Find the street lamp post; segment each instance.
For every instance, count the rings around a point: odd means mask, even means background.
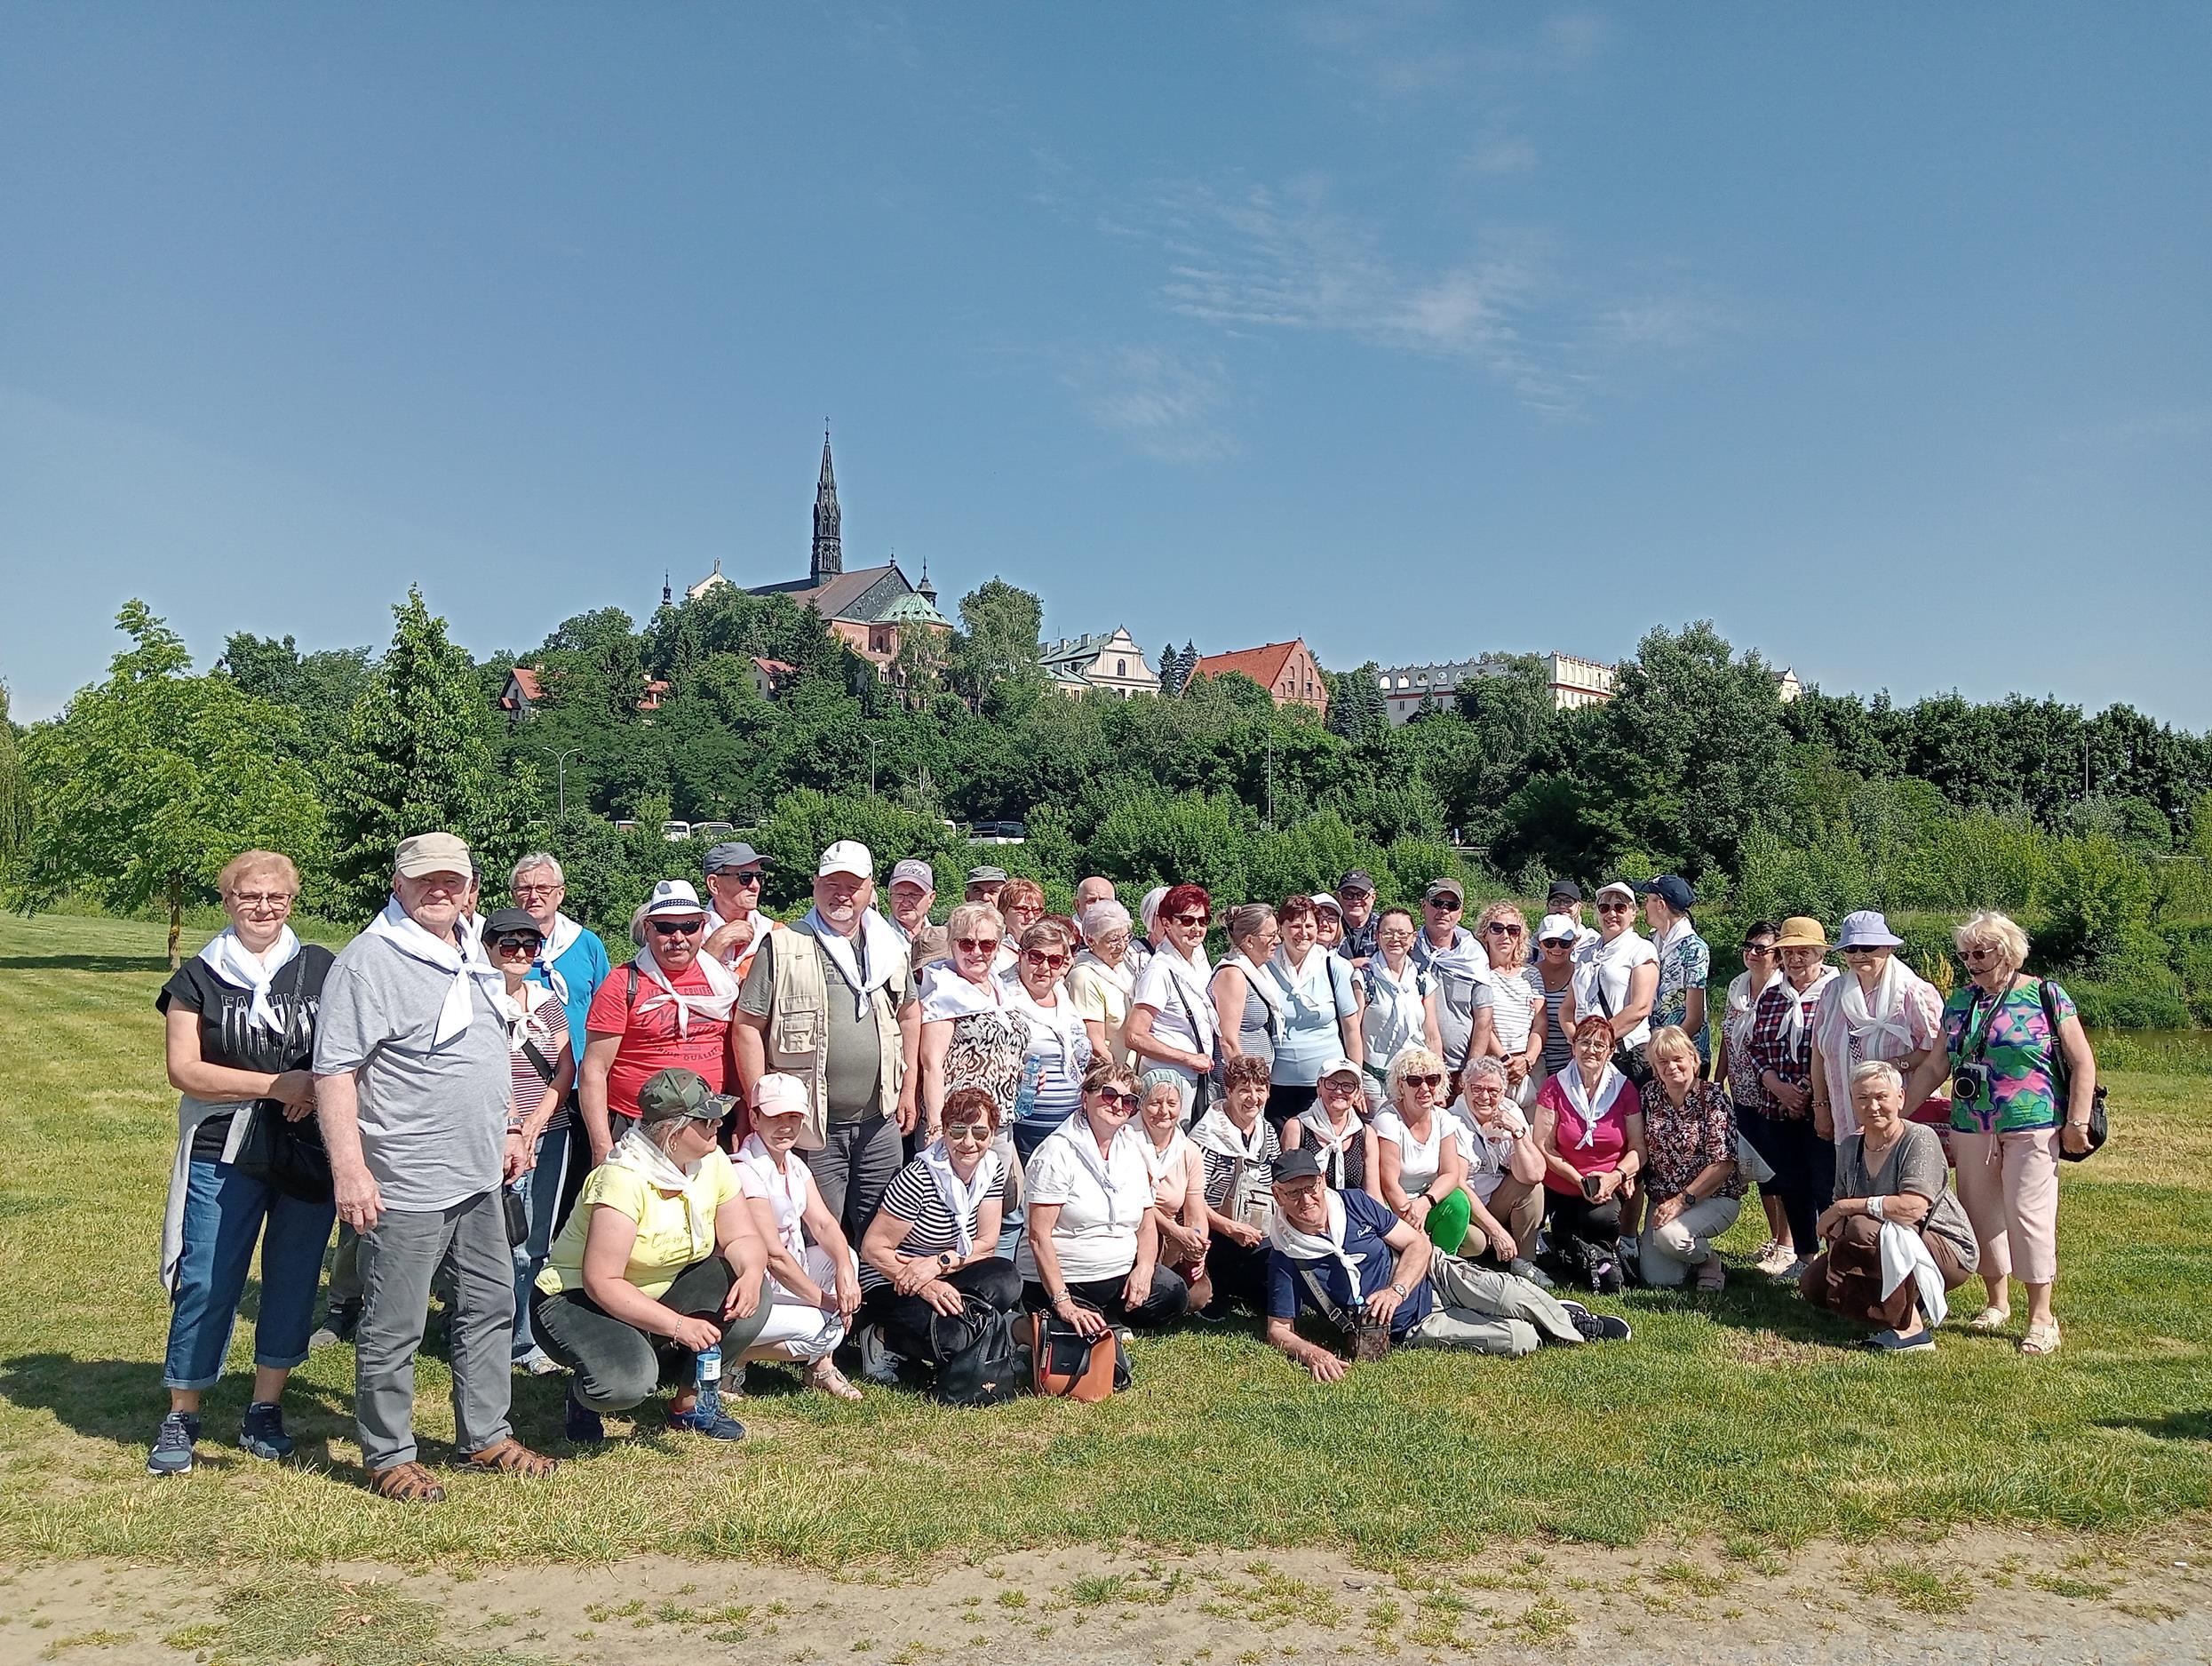
[[[580,754],[582,747],[573,747],[556,751],[553,748],[540,745],[534,745],[529,748],[556,757],[557,817],[565,816],[565,760],[569,756]]]

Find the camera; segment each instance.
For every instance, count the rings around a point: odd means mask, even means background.
[[[1952,1094],[1953,1103],[1961,1106],[1986,1111],[1993,1102],[1988,1064],[1978,1061],[1970,1061],[1955,1066],[1953,1075]]]

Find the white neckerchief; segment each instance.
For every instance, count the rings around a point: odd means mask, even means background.
[[[1200,1053],[1211,1052],[1218,1030],[1218,1023],[1206,986],[1211,970],[1202,941],[1197,949],[1195,962],[1182,954],[1171,940],[1165,940],[1156,954],[1170,980],[1174,984],[1196,1043],[1191,1050]]]
[[[780,1172],[772,1155],[756,1133],[749,1136],[737,1151],[735,1160],[750,1170],[768,1191],[774,1210],[780,1239],[791,1254],[804,1260],[805,1252],[803,1221],[808,1172],[795,1152],[787,1153]]]
[[[1272,1248],[1293,1260],[1334,1260],[1346,1271],[1355,1309],[1361,1300],[1359,1265],[1365,1255],[1349,1254],[1345,1248],[1347,1216],[1343,1199],[1332,1188],[1324,1191],[1326,1208],[1325,1235],[1308,1232],[1290,1225],[1285,1212],[1279,1207],[1269,1211],[1265,1231]]]
[[[1379,952],[1369,961],[1366,972],[1374,997],[1368,1004],[1368,1015],[1378,1021],[1379,1032],[1368,1035],[1369,1057],[1392,1058],[1404,1045],[1420,1039],[1425,1029],[1424,995],[1420,987],[1422,969],[1409,954],[1401,982],[1397,974],[1392,973],[1383,954]]]
[[[579,922],[563,913],[557,913],[550,931],[543,936],[538,954],[533,963],[534,968],[565,1006],[569,999],[569,991],[565,979],[555,969],[554,962],[580,938],[583,929]]]
[[[1156,1146],[1148,1130],[1143,1133],[1140,1143],[1150,1176],[1156,1187],[1181,1161],[1182,1150],[1190,1143],[1179,1127],[1173,1130],[1164,1151]]]
[[[1108,982],[1121,992],[1125,1004],[1133,992],[1137,967],[1134,955],[1126,948],[1119,965],[1110,966],[1086,946],[1077,958],[1074,966],[1089,969],[1094,976]]]
[[[1610,1111],[1620,1094],[1630,1087],[1626,1077],[1617,1072],[1609,1061],[1602,1073],[1595,1105],[1583,1082],[1579,1064],[1572,1062],[1556,1075],[1564,1091],[1583,1122],[1583,1132],[1573,1149],[1587,1149],[1593,1146],[1595,1131],[1606,1112]]]
[[[1264,1118],[1257,1120],[1249,1136],[1239,1132],[1221,1105],[1211,1106],[1191,1130],[1190,1136],[1196,1145],[1230,1160],[1241,1159],[1251,1164],[1261,1161],[1268,1128]]]
[[[1487,951],[1468,933],[1464,941],[1457,935],[1449,948],[1433,952],[1428,967],[1433,976],[1453,978],[1469,984],[1490,982],[1491,970]]]
[[[1808,1008],[1815,1003],[1826,984],[1839,975],[1834,968],[1824,966],[1811,985],[1801,992],[1791,984],[1785,972],[1768,986],[1770,992],[1778,984],[1790,1008],[1782,1033],[1787,1056],[1795,1056],[1805,1029]]]
[[[1291,997],[1317,1010],[1325,1007],[1333,1015],[1335,1008],[1335,991],[1331,964],[1337,957],[1317,943],[1309,952],[1303,969],[1293,966],[1285,949],[1279,945],[1269,961]]]
[[[607,1166],[630,1171],[661,1191],[681,1193],[687,1192],[704,1158],[695,1161],[688,1168],[677,1164],[645,1131],[643,1125],[633,1123],[615,1144],[605,1160]]]
[[[975,1247],[973,1219],[983,1203],[999,1184],[998,1154],[986,1147],[971,1179],[962,1182],[953,1166],[943,1141],[941,1137],[922,1150],[917,1160],[927,1171],[953,1222],[958,1255],[966,1258]]]
[[[1739,975],[1728,986],[1723,1026],[1732,1049],[1740,1050],[1747,1043],[1754,1017],[1758,995],[1762,994],[1767,985],[1763,984],[1755,992],[1751,989],[1749,972]],[[1770,976],[1769,984],[1772,982],[1778,972]]]
[[[968,980],[949,963],[937,963],[927,969],[922,999],[924,1021],[938,1021],[1001,1010],[1007,1003],[1007,988],[995,975],[988,976],[981,986]]]
[[[252,991],[247,1024],[264,1027],[281,1035],[284,1028],[268,997],[275,975],[298,953],[300,944],[291,927],[284,925],[265,956],[256,955],[245,946],[234,928],[227,925],[200,951],[199,958],[224,981]]]
[[[1334,1128],[1323,1104],[1317,1100],[1300,1113],[1296,1121],[1311,1136],[1325,1167],[1325,1181],[1333,1188],[1340,1188],[1343,1184],[1348,1151],[1365,1128],[1357,1112],[1348,1112],[1345,1127],[1341,1134]]]
[[[1884,964],[1870,1000],[1856,974],[1840,978],[1838,1004],[1846,1035],[1859,1061],[1899,1056],[1914,1049],[1906,999],[1919,977],[1893,953]],[[1894,1048],[1882,1048],[1880,1044],[1885,1036],[1894,1042]]]
[[[1106,1204],[1108,1228],[1119,1230],[1122,1200],[1118,1195],[1112,1173],[1112,1155],[1126,1138],[1150,1146],[1149,1137],[1134,1131],[1126,1124],[1117,1133],[1106,1154],[1102,1156],[1094,1133],[1086,1117],[1079,1112],[1070,1116],[1046,1138],[1064,1142],[1101,1189]],[[1148,1184],[1144,1200],[1131,1209],[1132,1224],[1150,1206],[1152,1194]]]
[[[503,975],[482,958],[480,942],[467,937],[468,951],[435,937],[408,915],[395,896],[365,929],[363,935],[379,937],[407,956],[452,975],[434,1031],[434,1046],[440,1046],[467,1031],[473,1014],[470,993],[472,982],[481,985],[491,1005],[505,1021],[512,1021],[513,1004],[505,993]]]
[[[1268,1009],[1267,1030],[1270,1036],[1281,1036],[1287,1020],[1287,1010],[1282,990],[1272,976],[1263,975],[1262,968],[1239,950],[1223,957],[1218,967],[1234,967],[1242,974],[1246,984],[1248,995],[1257,996]],[[1271,969],[1277,963],[1271,959],[1268,965]]]
[[[855,938],[846,938],[824,919],[817,907],[809,910],[801,923],[813,934],[823,953],[835,964],[855,995],[855,1020],[865,1016],[871,994],[894,979],[908,951],[879,912],[871,907],[861,911],[861,929]]]
[[[739,993],[738,981],[717,956],[700,954],[693,961],[704,976],[709,990],[704,993],[677,992],[648,946],[641,949],[633,962],[640,974],[654,984],[660,992],[639,1002],[636,1009],[640,1014],[670,1005],[674,1008],[678,1036],[688,1037],[689,1017],[695,1013],[712,1022],[727,1022]]]
[[[1071,1080],[1078,1076],[1082,1068],[1078,1060],[1078,1043],[1087,1044],[1087,1034],[1070,997],[1063,988],[1054,992],[1054,1006],[1043,1008],[1024,984],[1017,980],[1005,987],[1005,1005],[1021,1014],[1031,1030],[1040,1030],[1057,1040],[1063,1074]]]
[[[1676,917],[1664,932],[1651,941],[1655,953],[1663,960],[1667,953],[1679,938],[1692,934],[1694,928],[1692,919],[1686,914]]]
[[[537,1016],[531,999],[533,986],[525,980],[520,998],[509,996],[514,1010],[505,1015],[508,1043],[511,1054],[521,1055],[526,1043],[532,1039]],[[568,1042],[565,1012],[558,1022],[558,1034],[562,1046]],[[556,1032],[553,1028],[537,1032],[541,1039],[551,1040]]]

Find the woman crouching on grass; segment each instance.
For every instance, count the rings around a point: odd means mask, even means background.
[[[287,921],[299,881],[290,858],[258,849],[238,856],[221,871],[218,889],[230,923],[167,981],[155,1003],[165,1017],[167,1078],[179,1092],[179,1131],[162,1240],[163,1278],[173,1301],[163,1377],[171,1402],[147,1463],[153,1475],[180,1475],[193,1469],[203,1392],[219,1380],[250,1265],[259,1245],[262,1282],[255,1325],[255,1381],[237,1442],[248,1455],[268,1461],[288,1457],[296,1445],[284,1428],[280,1400],[290,1371],[306,1359],[322,1262],[336,1214],[316,1122],[311,1064],[322,987],[334,956],[324,947],[300,944]],[[238,1167],[250,1132],[299,1155],[297,1162]]]
[[[744,1426],[720,1409],[719,1375],[702,1382],[696,1362],[698,1351],[717,1348],[733,1359],[756,1336],[770,1314],[762,1289],[768,1255],[750,1214],[738,1174],[717,1144],[718,1129],[730,1103],[689,1070],[672,1067],[650,1077],[638,1093],[639,1120],[591,1173],[529,1297],[532,1332],[549,1357],[573,1372],[566,1409],[566,1434],[572,1442],[594,1443],[605,1439],[601,1413],[629,1411],[664,1382],[674,1384],[667,1415],[670,1427],[728,1441],[743,1438]]]

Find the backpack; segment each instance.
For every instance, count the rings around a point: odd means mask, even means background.
[[[964,1407],[998,1405],[1014,1398],[1024,1385],[1027,1373],[1022,1367],[1014,1342],[1013,1316],[969,1296],[959,1319],[949,1321],[967,1330],[971,1340],[948,1352],[938,1347],[940,1364],[928,1391],[932,1398],[943,1404]],[[947,1316],[938,1315],[931,1320],[931,1340],[937,1343],[940,1324],[947,1322]]]

